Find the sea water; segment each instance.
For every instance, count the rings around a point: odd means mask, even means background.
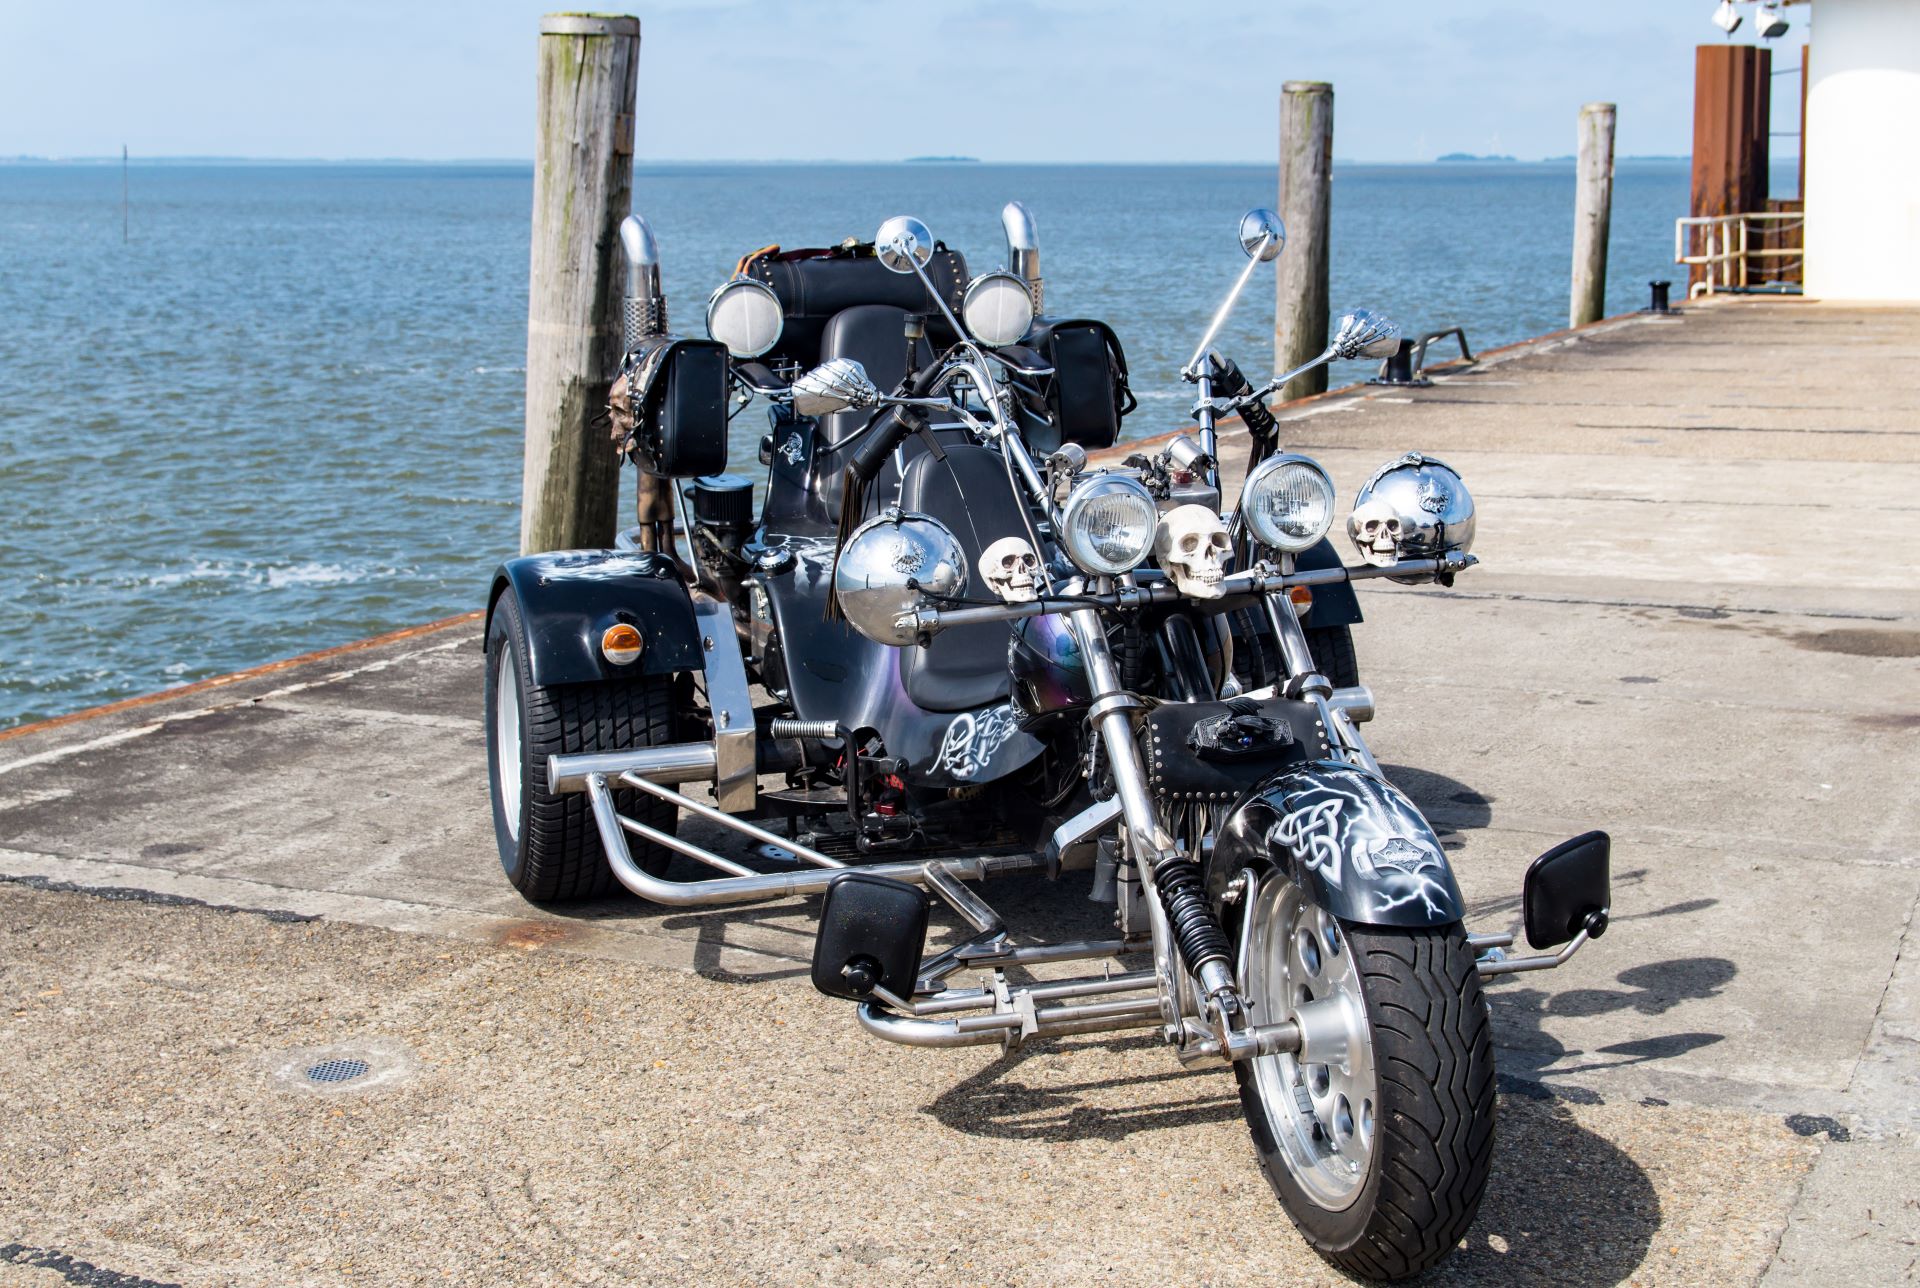
[[[492,567],[518,545],[531,168],[519,165],[134,165],[124,213],[119,166],[0,165],[0,728],[481,607]],[[999,208],[1023,200],[1037,221],[1049,311],[1108,319],[1125,345],[1140,406],[1125,428],[1137,436],[1177,427],[1192,395],[1175,376],[1243,260],[1234,233],[1241,212],[1276,199],[1270,166],[712,165],[641,167],[633,201],[657,232],[674,327],[701,335],[705,299],[748,250],[868,238],[887,214],[914,213],[980,270],[1002,264]],[[1334,309],[1370,305],[1417,332],[1459,324],[1479,349],[1565,326],[1575,183],[1570,164],[1336,166],[1331,277]],[[1622,162],[1615,183],[1607,311],[1641,306],[1649,277],[1672,277],[1673,218],[1686,210],[1688,179],[1684,164]],[[1218,342],[1258,382],[1272,369],[1273,274],[1260,270]],[[752,475],[762,422],[750,412],[736,421],[731,466]],[[1336,381],[1369,373],[1352,363]]]

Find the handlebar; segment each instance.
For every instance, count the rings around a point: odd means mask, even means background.
[[[1030,601],[953,609],[924,608],[900,618],[913,617],[916,634],[929,636],[954,627],[1069,612],[1084,608],[1134,609],[1156,604],[1179,602],[1184,596],[1169,578],[1099,594],[1082,594],[1063,599],[1043,597]],[[1370,565],[1304,570],[1288,573],[1254,569],[1225,576],[1220,583],[1224,598],[1256,593],[1272,593],[1296,586],[1313,586],[1384,577],[1423,577],[1448,578],[1479,563],[1477,556],[1452,552],[1435,559],[1405,560],[1386,567]]]

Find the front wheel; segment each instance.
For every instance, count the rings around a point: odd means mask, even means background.
[[[1271,869],[1265,873],[1246,925],[1246,996],[1257,1024],[1299,1017],[1322,1041],[1302,1052],[1261,1057],[1235,1064],[1241,1098],[1262,1169],[1297,1228],[1321,1256],[1344,1272],[1375,1279],[1400,1279],[1436,1265],[1455,1247],[1475,1218],[1492,1162],[1494,1071],[1489,1018],[1472,953],[1460,925],[1408,930],[1350,923],[1317,906],[1301,887]]]

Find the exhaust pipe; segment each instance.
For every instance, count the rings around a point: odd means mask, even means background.
[[[626,260],[626,285],[624,303],[624,333],[626,349],[630,352],[644,339],[663,334],[667,331],[666,305],[661,286],[658,243],[649,225],[641,216],[629,215],[620,225],[620,241]]]
[[[1012,201],[1003,208],[1001,218],[1007,242],[1009,270],[1026,281],[1036,314],[1043,312],[1043,284],[1041,280],[1036,226],[1031,215],[1022,202]]]

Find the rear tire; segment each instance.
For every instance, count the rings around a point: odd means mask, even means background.
[[[548,903],[602,897],[621,889],[603,850],[588,797],[583,793],[556,795],[547,790],[547,759],[552,754],[622,750],[671,742],[672,676],[636,676],[629,679],[548,686],[532,684],[527,657],[526,633],[517,601],[509,590],[498,600],[488,632],[485,706],[492,811],[501,863],[509,882],[532,903]],[[613,793],[619,812],[663,831],[674,832],[678,811],[653,796],[629,790]],[[664,873],[671,853],[635,837],[628,837],[631,854],[643,871]]]
[[[1262,1170],[1304,1239],[1327,1261],[1348,1274],[1379,1280],[1403,1279],[1440,1263],[1463,1238],[1476,1216],[1490,1171],[1494,1120],[1494,1068],[1490,1024],[1475,962],[1461,926],[1406,929],[1355,924],[1301,904],[1299,888],[1269,869],[1258,899],[1297,910],[1270,942],[1298,945],[1300,933],[1318,934],[1309,969],[1295,946],[1286,979],[1257,986],[1262,937],[1250,947],[1248,992],[1259,1024],[1286,1018],[1279,1011],[1298,1002],[1300,989],[1323,1001],[1342,992],[1363,1002],[1367,1051],[1353,1054],[1345,1067],[1303,1065],[1287,1056],[1262,1057],[1234,1065],[1244,1110]]]

